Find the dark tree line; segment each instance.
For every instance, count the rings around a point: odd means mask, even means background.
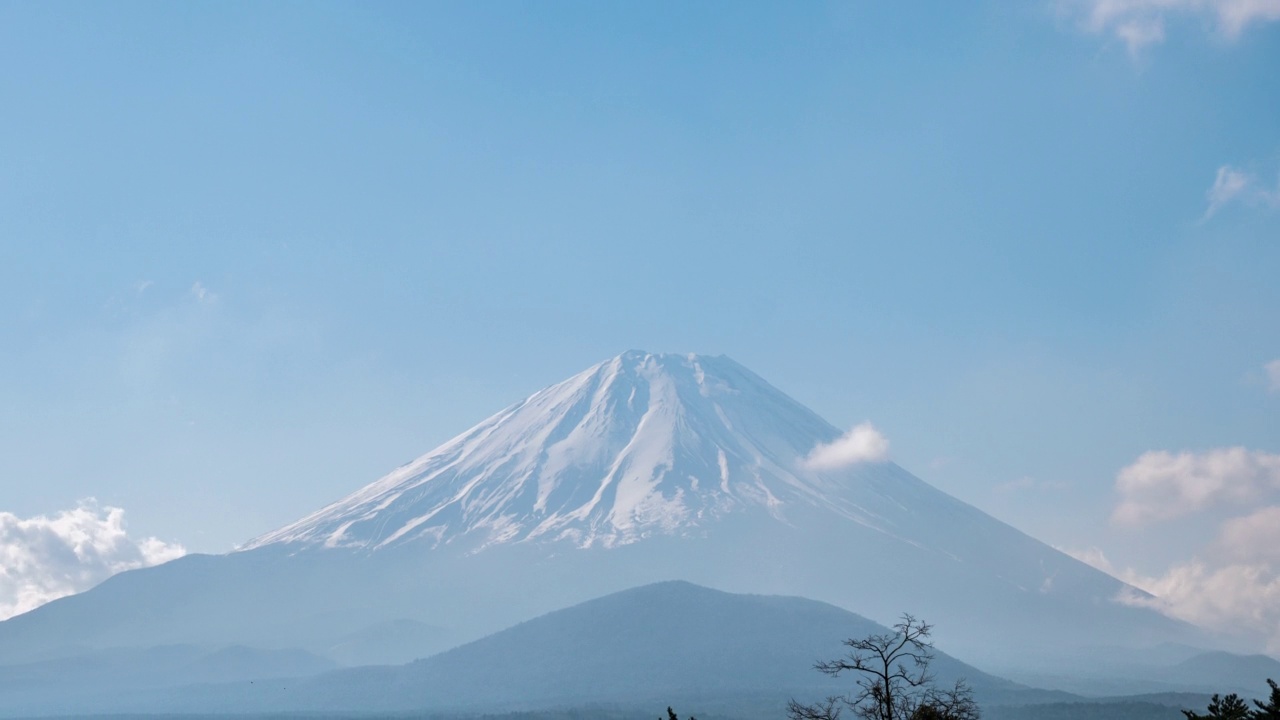
[[[1269,699],[1265,702],[1257,700],[1252,701],[1255,707],[1251,708],[1244,700],[1234,693],[1221,697],[1217,694],[1213,695],[1207,709],[1207,714],[1201,714],[1188,710],[1182,711],[1188,720],[1280,720],[1280,688],[1274,680],[1266,679],[1270,689]]]
[[[891,633],[870,635],[860,639],[847,639],[842,642],[850,650],[844,657],[816,662],[814,669],[834,677],[856,672],[855,689],[846,695],[833,695],[814,703],[805,704],[792,699],[787,710],[788,720],[839,720],[843,712],[848,711],[860,720],[980,720],[980,710],[963,678],[949,688],[938,688],[928,667],[934,658],[933,645],[930,639],[932,626],[905,613]],[[1205,714],[1182,709],[1186,720],[1280,720],[1280,684],[1267,678],[1271,693],[1266,701],[1253,700],[1253,707],[1236,694],[1213,695]],[[666,720],[679,720],[673,709],[668,707]],[[1079,705],[1068,704],[1073,714],[1080,711]]]

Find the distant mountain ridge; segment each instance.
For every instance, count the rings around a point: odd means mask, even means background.
[[[228,683],[245,684],[264,678],[296,678],[315,675],[336,668],[334,662],[300,650],[261,650],[243,646],[201,647],[186,645],[170,645],[145,648],[126,648],[96,651],[73,657],[0,667],[0,715],[45,714],[50,712],[95,713],[112,706],[127,706],[141,698],[163,695],[167,688]]]

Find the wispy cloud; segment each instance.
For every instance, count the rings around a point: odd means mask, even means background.
[[[1075,17],[1087,31],[1097,34],[1109,34],[1126,44],[1130,52],[1136,54],[1146,47],[1165,41],[1168,23],[1180,20],[1210,24],[1218,36],[1227,41],[1234,41],[1250,27],[1280,20],[1280,0],[1060,0],[1058,6],[1069,15]]]
[[[1082,562],[1102,571],[1117,577],[1120,577],[1115,567],[1100,548],[1092,547],[1081,549],[1053,546],[1058,550]]]
[[[218,296],[207,288],[202,282],[196,281],[192,286],[190,290],[190,294],[198,303],[211,304],[217,302]]]
[[[1280,488],[1280,455],[1234,447],[1217,449],[1201,453],[1156,451],[1145,453],[1118,474],[1115,486],[1120,500],[1112,515],[1112,520],[1116,525],[1134,526],[1157,521],[1168,520],[1225,503],[1239,503],[1257,499],[1264,490]]]
[[[1280,358],[1267,363],[1264,367],[1264,371],[1266,372],[1269,390],[1272,392],[1280,392]]]
[[[1280,207],[1280,180],[1273,189],[1259,180],[1257,176],[1245,170],[1229,165],[1224,165],[1218,168],[1213,184],[1206,193],[1207,204],[1204,219],[1209,219],[1224,207],[1231,204],[1241,204],[1254,207],[1264,207],[1271,208]]]
[[[889,441],[868,421],[854,427],[848,432],[830,443],[817,445],[806,457],[803,462],[806,467],[817,470],[831,470],[866,462],[879,462],[888,459]]]
[[[1206,194],[1208,205],[1205,215],[1207,219],[1228,203],[1242,195],[1252,182],[1249,176],[1243,172],[1230,166],[1224,165],[1219,168],[1213,184]]]
[[[122,508],[100,507],[91,499],[81,502],[76,508],[49,516],[41,515],[24,519],[7,512],[0,512],[0,620],[29,611],[52,600],[86,590],[121,571],[159,564],[184,555],[186,551],[181,545],[162,541],[154,537],[132,538],[127,533]]]

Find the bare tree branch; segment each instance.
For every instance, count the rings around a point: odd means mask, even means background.
[[[875,634],[859,639],[852,638],[842,641],[850,650],[844,657],[816,662],[814,668],[835,678],[848,671],[861,675],[855,682],[856,692],[845,696],[831,696],[815,704],[801,704],[793,699],[788,705],[789,720],[837,720],[843,710],[848,710],[861,720],[979,720],[978,708],[967,685],[961,680],[952,689],[938,690],[933,686],[934,675],[928,671],[935,654],[930,639],[932,626],[905,613],[891,634]]]

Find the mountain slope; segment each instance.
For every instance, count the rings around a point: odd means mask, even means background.
[[[100,650],[73,657],[0,667],[0,715],[101,712],[105,708],[136,703],[140,698],[165,696],[167,688],[202,684],[245,683],[262,678],[295,678],[315,675],[334,668],[335,663],[305,652],[296,650],[263,651],[242,646],[204,648],[188,645],[174,645],[137,649]]]
[[[818,696],[848,690],[853,678],[831,679],[813,670],[814,661],[844,656],[843,639],[890,632],[883,626],[825,603],[794,597],[729,594],[681,582],[666,582],[628,590],[558,611],[398,670],[396,686],[413,689],[419,700],[455,707],[470,706],[544,707],[569,701],[652,700],[668,697],[708,701],[769,692],[779,707],[790,697]],[[1048,695],[984,673],[939,651],[931,667],[944,685],[966,677],[984,700],[1042,699]],[[504,678],[496,688],[491,677]]]
[[[110,711],[173,712],[215,709],[224,712],[411,712],[434,711],[494,712],[605,704],[612,707],[659,708],[674,703],[692,713],[714,712],[739,717],[780,717],[789,698],[817,698],[849,690],[855,678],[830,678],[812,670],[814,661],[844,655],[841,639],[890,632],[882,626],[828,604],[792,597],[729,594],[681,582],[667,582],[631,589],[550,613],[439,655],[403,666],[346,669],[284,683],[229,684],[145,693],[128,702],[110,701],[104,707]],[[1032,689],[989,675],[938,651],[932,666],[943,685],[965,677],[982,703],[1071,700],[1069,695]]]

